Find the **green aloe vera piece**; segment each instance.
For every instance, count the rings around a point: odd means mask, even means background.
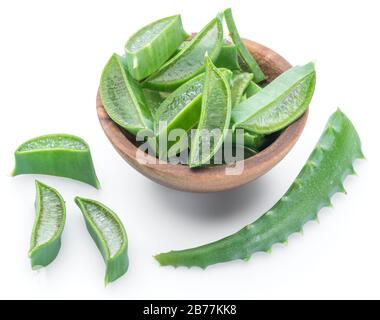
[[[249,73],[235,73],[232,78],[231,83],[231,94],[232,108],[239,104],[245,91],[253,78],[253,74]]]
[[[55,259],[59,252],[61,245],[61,236],[65,225],[66,215],[65,202],[59,193],[54,189],[36,180],[36,202],[35,200],[36,216],[32,233],[29,255],[33,269],[46,266],[50,264]]]
[[[103,104],[106,111],[112,120],[131,133],[135,135],[141,130],[147,129],[151,129],[152,125],[152,116],[148,106],[146,104],[144,94],[139,85],[125,69],[122,60],[118,55],[114,54],[109,60],[102,73],[100,84],[100,93]]]
[[[162,265],[187,266],[199,266],[204,268],[212,264],[239,259],[247,260],[255,252],[268,252],[274,244],[286,242],[291,234],[301,231],[304,224],[309,221],[317,219],[317,215],[320,209],[326,206],[331,206],[331,197],[337,192],[344,192],[343,182],[346,176],[354,173],[353,162],[357,159],[363,158],[360,139],[352,123],[339,109],[331,117],[317,145],[303,169],[288,191],[275,206],[255,222],[247,226],[236,233],[228,237],[213,243],[192,249],[167,253],[155,257]]]
[[[156,111],[155,118],[155,130],[158,136],[162,134],[169,134],[172,129],[182,129],[188,132],[196,126],[199,120],[201,112],[201,105],[205,74],[202,73],[184,84],[168,96]],[[227,69],[221,68],[220,71],[226,79],[230,79],[232,75],[231,71]],[[176,149],[176,153],[182,152],[183,148],[189,147],[184,144],[181,148]],[[159,128],[160,122],[167,125]],[[175,142],[170,145],[169,140],[168,151]],[[160,158],[165,157],[167,154],[161,154]],[[167,156],[175,156],[169,152]]]
[[[256,153],[260,150],[267,145],[268,140],[268,136],[254,133],[245,131],[244,130],[243,135],[244,146],[251,149],[256,150]],[[237,133],[238,132],[234,131],[232,138],[236,143],[236,137]]]
[[[247,66],[250,72],[254,73],[254,82],[259,83],[264,80],[266,77],[259,66],[242,41],[239,34],[232,14],[232,10],[229,8],[224,11],[224,15],[227,26],[232,40],[237,47],[239,53],[244,62]]]
[[[127,42],[125,46],[126,60],[129,72],[137,80],[141,80],[147,77],[157,70],[174,54],[178,47],[188,36],[186,32],[184,31],[180,15],[176,15],[158,20],[144,27],[135,33]]]
[[[204,268],[210,265],[239,259],[248,260],[254,252],[269,252],[273,245],[277,243],[285,243],[290,235],[301,231],[305,223],[317,219],[319,210],[324,207],[331,206],[331,197],[338,192],[345,192],[343,185],[344,180],[349,174],[354,174],[353,161],[363,158],[360,139],[352,123],[339,109],[331,116],[325,129],[317,145],[306,164],[286,194],[267,212],[261,218],[232,235],[218,241],[192,249],[177,251],[161,254],[155,257],[161,265],[186,266],[198,266]]]
[[[153,124],[154,124],[155,119],[155,115],[159,107],[165,99],[164,98],[158,91],[147,89],[143,89],[143,94],[145,101],[146,104],[149,109],[152,116]]]
[[[179,128],[186,130],[191,129],[199,119],[200,113],[201,96],[203,88],[204,74],[200,74],[184,84],[168,96],[158,108],[155,114],[155,130],[159,133],[158,129],[159,122],[166,122],[168,127],[160,128],[169,131],[172,129]]]
[[[316,79],[316,74],[313,62],[302,66],[297,66],[290,69],[282,74],[260,91],[234,108],[232,118],[236,128],[243,128],[257,133],[266,134],[272,133],[281,130],[299,118],[306,110],[312,98],[314,91]]]
[[[115,281],[127,272],[129,263],[127,248],[128,244],[127,234],[121,221],[115,213],[104,205],[99,202],[93,200],[76,197],[75,201],[82,212],[85,220],[86,226],[91,236],[99,249],[106,264],[105,284]]]
[[[230,70],[240,70],[240,67],[238,59],[238,54],[236,46],[233,44],[224,44],[222,47],[220,52],[215,62],[216,67],[221,68],[226,68]]]
[[[246,98],[250,98],[251,97],[262,90],[262,88],[258,85],[252,81],[248,84],[248,85],[245,92],[246,96]]]
[[[198,127],[192,140],[189,165],[192,168],[198,167],[208,163],[222,145],[227,129],[229,128],[231,115],[231,93],[229,84],[221,72],[215,66],[206,53],[205,59],[206,69],[202,97],[202,108]],[[218,131],[220,136],[212,137],[214,129]],[[208,150],[203,153],[202,150]]]
[[[70,178],[76,180],[89,184],[97,188],[100,187],[95,171],[89,147],[85,141],[78,137],[72,135],[62,134],[52,134],[37,137],[27,141],[17,148],[15,152],[15,168],[13,172],[13,176],[24,174],[43,174]]]
[[[168,123],[168,127],[162,128],[169,132],[171,129],[180,128],[186,130],[192,129],[199,119],[200,111],[201,98],[203,90],[205,76],[204,72],[184,84],[168,96],[157,109],[155,115],[156,122],[154,127],[157,133],[159,121]],[[227,69],[221,68],[220,71],[226,79],[231,79],[232,75],[231,71]]]
[[[204,56],[207,51],[213,61],[217,58],[221,49],[223,42],[223,27],[221,19],[221,16],[218,16],[207,25],[193,38],[189,44],[185,46],[182,50],[165,64],[155,73],[148,78],[144,84],[145,87],[164,91],[172,91],[203,71],[205,67],[204,62]]]

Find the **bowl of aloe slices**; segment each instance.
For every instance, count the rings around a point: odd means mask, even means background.
[[[307,111],[314,92],[316,75],[313,62],[293,67],[276,52],[253,41],[241,39],[230,8],[215,16],[200,32],[191,34],[185,32],[180,15],[163,18],[145,26],[133,34],[127,41],[122,55],[113,54],[102,71],[97,100],[97,110],[101,125],[112,144],[128,163],[150,179],[167,186],[181,190],[197,192],[211,192],[227,190],[243,185],[256,179],[267,172],[286,156],[301,135],[307,119]]]

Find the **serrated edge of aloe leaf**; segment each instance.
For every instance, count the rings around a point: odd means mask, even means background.
[[[259,65],[255,59],[251,54],[244,44],[240,36],[233,17],[231,8],[226,8],[223,12],[228,29],[231,37],[238,50],[240,56],[254,75],[254,79],[253,80],[257,83],[259,83],[266,79],[266,77]],[[250,59],[252,61],[246,61]]]
[[[210,72],[214,72],[222,81],[225,87],[227,96],[227,114],[225,127],[223,129],[223,135],[218,142],[214,148],[212,153],[211,151],[206,159],[201,159],[200,158],[201,162],[193,163],[192,161],[194,148],[192,143],[190,154],[189,165],[190,168],[195,168],[203,165],[204,163],[209,161],[216,153],[222,145],[224,140],[227,133],[225,129],[227,129],[230,122],[232,110],[230,85],[224,77],[222,73],[212,62],[207,53],[206,52],[205,59],[206,70],[202,96],[202,109],[200,119],[198,123],[201,123],[205,116],[206,116],[207,108],[204,101],[208,100],[207,99],[208,85],[208,79]],[[193,139],[196,143],[201,132],[197,129],[196,133]]]
[[[199,40],[209,31],[214,24],[216,24],[218,29],[218,37],[216,41],[216,45],[210,54],[212,59],[216,59],[223,44],[223,26],[221,17],[218,13],[217,17],[210,21],[191,41],[188,46],[184,48],[176,55],[168,61],[160,68],[154,73],[144,81],[143,85],[149,88],[164,90],[170,87],[174,87],[178,84],[178,80],[174,81],[165,81],[164,86],[150,81],[153,80],[164,71],[165,71],[179,59],[188,51],[198,44]],[[199,74],[204,70],[205,66],[205,65],[197,70],[191,75],[185,78],[187,81]]]
[[[346,177],[355,173],[353,166],[355,160],[364,158],[359,135],[351,121],[339,108],[330,118],[317,144],[297,177],[284,195],[275,205],[257,220],[231,235],[217,241],[194,248],[164,253],[155,256],[155,258],[162,266],[171,265],[175,267],[182,266],[190,267],[197,266],[204,269],[210,265],[235,260],[248,260],[255,252],[269,252],[275,243],[286,243],[290,235],[302,231],[304,225],[308,222],[317,219],[319,211],[324,207],[331,206],[331,197],[338,192],[345,192],[343,184]],[[316,169],[321,165],[321,161],[326,162],[322,165],[331,171],[336,169],[332,166],[328,165],[328,161],[338,161],[344,158],[345,164],[339,163],[339,172],[334,183],[327,182],[328,189],[322,191],[317,189],[319,200],[310,204],[310,208],[300,210],[302,215],[292,218],[296,219],[288,223],[283,230],[279,229],[277,233],[266,234],[271,224],[271,217],[275,218],[272,223],[279,223],[280,218],[285,219],[291,216],[293,212],[283,211],[290,208],[282,208],[282,217],[279,212],[274,216],[276,208],[289,201],[292,193],[297,191],[302,185],[303,175],[315,176],[322,174]],[[340,158],[330,159],[335,151],[340,151]],[[265,231],[253,235],[252,230],[258,227]],[[326,155],[320,156],[328,151],[330,158],[326,160]],[[315,157],[320,157],[319,163],[315,163]],[[342,139],[341,144],[337,145],[337,139]],[[299,208],[303,203],[296,203]],[[324,175],[329,176],[329,170]],[[333,135],[334,139],[327,139]],[[318,183],[318,181],[312,181],[311,183]],[[308,186],[313,189],[318,187]],[[329,140],[327,146],[325,140]],[[318,196],[313,194],[314,199]],[[261,221],[263,225],[259,225]]]
[[[65,202],[60,193],[56,189],[45,184],[35,179],[36,195],[36,214],[32,230],[31,246],[28,253],[29,258],[32,258],[33,254],[37,251],[45,248],[50,246],[53,242],[60,238],[64,229],[66,221],[66,207]],[[43,199],[42,201],[41,186],[50,190],[55,194],[56,194],[60,202],[62,210],[62,223],[53,236],[46,242],[42,244],[38,245],[35,244],[33,238],[39,226],[39,218],[41,217],[42,205]],[[55,259],[54,258],[51,262]]]
[[[139,117],[141,127],[137,127],[134,129],[149,129],[149,127],[144,116],[141,111],[139,102],[136,97],[132,88],[131,88],[127,74],[128,71],[126,70],[122,61],[118,54],[114,53],[108,61],[102,72],[101,76],[100,85],[100,90],[99,90],[102,102],[107,113],[112,120],[122,127],[127,130],[131,130],[132,126],[124,123],[114,115],[111,115],[106,104],[105,99],[104,92],[102,84],[103,80],[112,60],[115,59],[122,75],[125,85],[129,93],[130,98],[132,99],[136,107],[134,108]],[[136,81],[131,77],[131,81]]]
[[[124,252],[124,251],[128,249],[128,237],[124,225],[116,213],[108,207],[98,201],[90,199],[77,196],[74,199],[75,202],[84,216],[85,222],[91,225],[92,229],[97,235],[101,242],[103,247],[107,253],[107,257],[102,257],[105,261],[106,267],[106,272],[104,281],[106,286],[109,283],[107,271],[109,261],[113,260],[121,256]],[[108,246],[103,234],[98,226],[93,222],[92,218],[88,215],[87,210],[83,202],[91,203],[103,209],[108,212],[111,216],[121,228],[123,238],[123,242],[120,248],[112,257]],[[124,272],[120,277],[125,274]]]
[[[181,15],[177,14],[179,15],[175,15],[159,19],[148,24],[144,26],[130,36],[125,45],[125,51],[132,54],[137,52],[142,49],[150,46],[150,42],[151,42],[158,38],[162,32],[163,32],[176,21],[176,19],[182,20],[181,19]],[[167,23],[165,27],[160,33],[156,34],[154,38],[150,39],[150,41],[143,46],[138,49],[134,51],[129,50],[128,45],[131,40],[139,33],[143,30],[149,29],[152,26],[160,22],[164,21],[166,20],[170,20],[170,23]]]

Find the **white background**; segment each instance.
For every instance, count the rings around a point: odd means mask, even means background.
[[[0,298],[99,298],[103,299],[236,298],[380,298],[379,204],[379,96],[380,88],[379,1],[268,1],[183,0],[93,1],[26,1],[0,1],[0,92],[1,96],[0,155]],[[294,64],[303,64],[316,59],[318,80],[307,126],[298,144],[277,167],[257,181],[239,189],[219,194],[190,194],[167,189],[150,181],[132,169],[114,150],[103,133],[95,113],[95,97],[102,68],[113,52],[122,53],[124,43],[135,30],[149,22],[165,16],[181,13],[186,31],[198,31],[221,10],[230,5],[233,9],[241,35],[271,47]],[[272,206],[287,189],[308,157],[330,115],[339,106],[351,118],[360,133],[367,160],[356,163],[357,176],[346,180],[347,196],[339,194],[333,198],[334,209],[322,209],[319,224],[307,223],[304,234],[291,236],[288,247],[276,244],[272,254],[257,254],[247,263],[239,261],[213,266],[206,270],[160,267],[151,255],[165,251],[190,247],[218,239],[238,230],[255,219]],[[48,268],[37,272],[31,270],[27,254],[34,215],[34,176],[9,177],[14,164],[13,152],[23,141],[39,135],[59,132],[75,134],[84,138],[90,145],[102,189],[98,191],[87,185],[55,177],[37,177],[44,182],[57,188],[66,200],[68,216],[60,254]],[[71,199],[77,195],[93,198],[103,202],[119,214],[129,234],[130,269],[122,279],[104,288],[104,263],[86,229],[80,212]]]

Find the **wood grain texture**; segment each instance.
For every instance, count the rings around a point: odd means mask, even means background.
[[[238,175],[226,175],[226,169],[227,165],[221,165],[208,168],[194,169],[190,169],[186,166],[167,163],[161,164],[157,163],[156,159],[147,154],[144,155],[150,160],[148,164],[142,164],[136,158],[138,149],[134,143],[133,137],[127,133],[111,120],[105,110],[98,92],[96,106],[100,123],[106,135],[119,154],[133,167],[138,171],[150,179],[168,187],[180,190],[194,192],[217,192],[232,189],[243,185],[255,180],[267,172],[283,159],[296,143],[302,132],[307,120],[308,112],[282,132],[276,140],[268,147],[253,157],[244,160],[244,168],[242,174]],[[292,66],[282,57],[272,50],[253,41],[247,40],[243,41],[260,66],[268,78],[268,83]]]

